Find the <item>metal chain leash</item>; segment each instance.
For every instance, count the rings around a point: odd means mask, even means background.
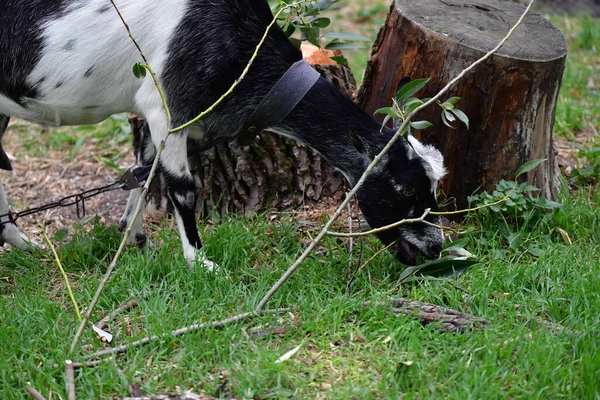
[[[9,212],[4,214],[0,214],[0,226],[10,223],[14,223],[21,217],[38,213],[48,210],[61,207],[61,208],[68,207],[75,205],[78,219],[84,218],[86,214],[85,200],[98,195],[102,193],[119,189],[130,190],[142,186],[150,172],[151,166],[133,166],[126,171],[119,179],[100,187],[86,190],[76,194],[64,197],[60,200],[24,210],[20,212]]]

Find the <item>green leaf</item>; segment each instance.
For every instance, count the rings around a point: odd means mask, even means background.
[[[469,241],[469,237],[465,237],[454,241],[450,243],[445,247],[443,251],[450,252],[460,249],[464,248],[468,243]]]
[[[146,70],[145,66],[140,63],[135,63],[133,66],[133,73],[136,78],[141,79],[139,78],[144,78],[146,75]]]
[[[442,103],[438,101],[437,103],[439,104],[442,109],[449,111],[453,109],[454,109],[454,105],[450,103],[446,102]]]
[[[446,99],[446,103],[450,103],[450,104],[454,105],[459,101],[462,99],[459,97],[452,97],[447,100]]]
[[[428,122],[430,121],[421,120],[423,121],[410,122],[410,126],[415,129],[422,130],[432,126],[432,123]]]
[[[401,274],[399,278],[400,282],[405,282],[429,278],[456,278],[461,275],[469,268],[473,265],[478,263],[478,261],[472,260],[468,260],[463,257],[446,256],[436,260],[406,268]]]
[[[456,119],[451,113],[445,110],[442,110],[441,117],[443,124],[450,128],[454,128],[453,127],[451,123],[452,122]]]
[[[358,44],[354,43],[345,43],[333,41],[326,45],[324,49],[333,50],[355,49],[362,49],[366,47],[363,45]]]
[[[360,35],[352,33],[346,32],[328,32],[324,34],[323,33],[322,38],[329,39],[334,39],[350,41],[360,41],[369,42],[372,40],[367,37]]]
[[[348,65],[348,63],[347,59],[343,56],[333,56],[329,58],[331,59],[337,63],[337,64],[342,65]]]
[[[404,110],[406,114],[410,113],[420,106],[424,103],[424,101],[413,97],[410,98],[404,101],[403,106],[403,110]]]
[[[458,109],[455,108],[450,111],[467,127],[468,130],[469,128],[469,119],[466,114],[462,111]]]
[[[66,240],[69,234],[68,229],[64,228],[57,231],[55,233],[53,237],[55,242],[62,242]]]
[[[401,116],[399,112],[393,107],[385,107],[377,109],[374,113],[375,114],[383,114],[391,116],[393,118],[400,118]]]
[[[422,78],[420,79],[416,79],[409,82],[402,87],[397,93],[395,98],[398,103],[402,103],[406,100],[411,97],[422,89],[429,82],[430,78]]]
[[[527,162],[520,166],[515,173],[515,178],[534,169],[542,163],[548,159],[535,159]]]
[[[312,26],[320,28],[325,28],[330,25],[331,21],[329,18],[325,17],[317,17],[310,20],[309,23]]]

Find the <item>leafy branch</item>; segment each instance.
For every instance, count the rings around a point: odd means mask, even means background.
[[[288,38],[299,48],[301,41],[306,41],[318,47],[321,47],[321,40],[326,39],[330,41],[323,47],[330,50],[343,49],[361,48],[364,46],[357,44],[348,42],[370,42],[370,39],[361,35],[345,32],[328,32],[321,35],[321,29],[329,26],[332,20],[319,14],[341,0],[305,0],[289,3],[283,0],[278,0],[273,11],[281,14],[278,18],[282,29]],[[299,32],[299,37],[293,37],[294,34]]]
[[[393,119],[396,125],[403,122],[408,119],[409,115],[414,114],[419,107],[423,107],[430,99],[420,99],[413,96],[426,86],[431,78],[419,78],[411,81],[403,85],[398,91],[392,100],[392,106],[380,108],[373,114],[385,114],[382,127],[386,125],[390,119]],[[469,120],[465,113],[455,107],[461,97],[452,97],[443,102],[436,100],[436,102],[441,108],[441,118],[443,123],[448,127],[453,128],[452,124],[457,118],[469,128]],[[405,126],[401,132],[402,136],[406,136],[411,128],[422,130],[432,126],[431,122],[424,120],[419,121],[411,121]]]

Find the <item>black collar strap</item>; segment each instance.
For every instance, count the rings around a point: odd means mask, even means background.
[[[251,144],[256,136],[264,130],[275,125],[283,120],[298,104],[319,79],[320,74],[314,69],[304,60],[300,60],[292,65],[271,89],[251,115],[237,137],[237,143],[241,146],[245,146]]]

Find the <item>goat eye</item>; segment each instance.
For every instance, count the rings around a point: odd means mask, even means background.
[[[407,187],[402,189],[401,194],[405,197],[411,197],[415,195],[415,191],[416,192],[414,187]]]

